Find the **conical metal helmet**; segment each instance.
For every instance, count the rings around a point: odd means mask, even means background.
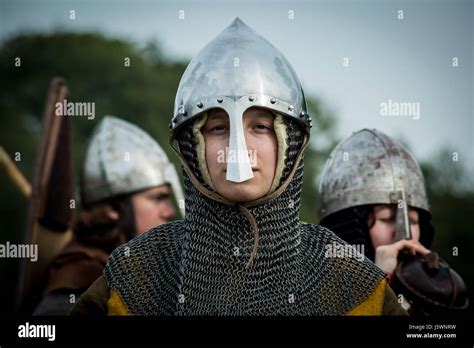
[[[426,193],[423,175],[419,165],[414,157],[404,146],[385,134],[377,130],[362,129],[340,142],[331,153],[324,167],[319,189],[321,202],[320,213],[321,219],[331,214],[350,207],[369,204],[397,204],[399,208],[409,206],[430,212]]]
[[[242,121],[243,114],[248,108],[256,106],[265,108],[298,120],[309,135],[311,120],[308,114],[302,86],[293,68],[281,52],[238,18],[198,53],[188,66],[181,79],[175,100],[174,115],[170,127],[173,132],[183,124],[209,109],[218,108],[225,110],[229,116],[230,131],[229,150],[239,154],[247,152]],[[240,160],[227,165],[227,181],[241,182],[252,178],[253,176],[248,156],[237,156]]]
[[[133,193],[141,190],[166,184],[170,184],[181,211],[184,217],[183,195],[178,176],[174,167],[161,147],[153,138],[140,128],[128,122],[112,116],[105,116],[95,130],[88,147],[83,166],[83,173],[81,187],[83,204],[86,205],[119,195]]]

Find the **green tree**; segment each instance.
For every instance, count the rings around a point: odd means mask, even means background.
[[[470,219],[474,212],[474,187],[472,183],[472,178],[460,161],[453,161],[453,152],[446,148],[442,148],[438,152],[431,161],[422,164],[422,169],[425,177],[428,196],[430,201],[430,208],[432,216],[432,221],[435,228],[435,236],[432,249],[440,254],[463,278],[467,285],[471,300],[470,310],[474,311],[472,304],[474,300],[472,295],[474,286],[474,261],[472,254],[474,243],[474,235]]]
[[[1,144],[11,156],[18,152],[22,160],[15,163],[31,182],[33,172],[47,90],[52,77],[60,76],[66,79],[70,92],[70,101],[94,102],[96,117],[90,120],[85,117],[73,117],[74,164],[76,173],[79,174],[83,156],[92,130],[104,115],[111,114],[128,120],[145,129],[162,144],[167,144],[168,124],[172,114],[174,95],[181,75],[185,68],[185,63],[164,61],[157,46],[149,45],[143,49],[130,42],[107,38],[95,33],[61,33],[21,35],[7,39],[0,50],[0,72],[3,90],[0,96],[0,112],[2,116],[2,126],[0,130]],[[1,241],[20,242],[25,228],[27,202],[10,183],[4,172],[0,170],[1,184],[0,219]],[[0,290],[12,296],[17,269],[15,261],[2,262],[0,264],[1,279],[10,279],[9,285]],[[177,158],[165,147],[172,159],[177,163]],[[18,57],[21,65],[15,66]]]
[[[311,223],[319,223],[319,218],[318,214],[320,203],[318,191],[319,180],[325,163],[330,153],[339,140],[336,135],[336,126],[337,118],[331,111],[326,108],[323,102],[318,99],[313,97],[307,99],[308,111],[313,120],[313,127],[311,130],[311,140],[305,153],[304,158],[305,163],[303,187],[301,198],[301,218],[305,221]]]

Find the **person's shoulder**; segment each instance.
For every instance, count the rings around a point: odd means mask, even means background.
[[[105,260],[108,258],[108,253],[103,250],[99,248],[84,244],[75,239],[74,239],[64,247],[54,259],[51,263],[51,265],[62,265],[70,263],[73,263],[84,260],[95,260],[100,263],[101,262],[105,264]]]
[[[338,268],[343,260],[338,258],[338,257],[342,251],[347,252],[347,243],[337,236],[329,229],[320,225],[308,223],[300,220],[301,252],[311,258],[316,257],[320,263],[329,264],[334,268]],[[361,255],[359,258],[365,259]],[[354,261],[349,259],[350,262]]]
[[[111,257],[116,257],[124,254],[127,257],[134,253],[147,253],[152,251],[156,251],[156,249],[163,249],[163,251],[170,247],[177,246],[183,233],[183,227],[182,229],[183,221],[181,220],[177,220],[154,227],[147,232],[132,239],[128,242],[118,247],[112,252]]]
[[[349,245],[330,230],[322,226],[301,222],[302,249],[310,263],[309,267],[324,269],[327,276],[325,282],[332,282],[332,287],[342,302],[352,303],[351,308],[346,311],[346,315],[382,315],[393,310],[393,296],[386,288],[385,274],[371,261],[353,245]]]
[[[170,263],[177,262],[181,246],[180,242],[184,233],[182,220],[177,220],[153,228],[144,234],[136,237],[115,249],[108,259],[104,270],[104,274],[108,284],[111,288],[116,288],[123,279],[125,277],[135,278],[140,277],[144,279],[150,276],[150,273],[157,271],[149,265],[149,260],[155,260],[160,263],[168,262]]]
[[[362,271],[371,273],[376,275],[377,278],[382,278],[385,274],[363,254],[363,249],[357,249],[355,245],[350,245],[347,243],[328,228],[318,225],[301,222],[301,233],[302,243],[309,248],[308,252],[313,252],[317,250],[324,253],[324,259],[335,267],[340,267],[345,268],[346,265],[351,264],[351,268],[359,272]]]
[[[332,231],[325,227],[321,225],[309,223],[304,221],[300,221],[300,225],[303,230],[307,230],[320,232],[325,234],[329,233],[330,234],[334,234]]]
[[[104,276],[111,293],[111,301],[109,308],[119,308],[112,313],[120,314],[124,313],[122,302],[130,313],[143,313],[143,300],[152,301],[148,294],[155,292],[159,293],[167,291],[165,287],[176,279],[179,268],[179,261],[184,231],[183,221],[178,220],[154,228],[142,235],[135,238],[114,250],[107,262],[104,272]]]
[[[83,315],[91,315],[100,316],[107,315],[107,302],[109,298],[110,290],[104,277],[100,276],[82,295],[73,307],[69,315],[74,315],[78,316]]]
[[[388,284],[388,279],[382,278],[371,294],[357,306],[347,313],[345,315],[354,316],[371,315],[394,316],[407,316],[408,314],[401,306],[395,294]]]
[[[306,242],[320,242],[325,243],[337,242],[343,244],[347,244],[343,240],[339,238],[336,234],[329,229],[323,226],[317,224],[313,224],[302,221],[300,221],[300,225],[302,240]]]
[[[47,275],[47,279],[43,293],[48,294],[61,290],[76,291],[81,291],[87,288],[101,275],[109,254],[100,249],[86,246],[74,240],[60,252],[48,266]]]

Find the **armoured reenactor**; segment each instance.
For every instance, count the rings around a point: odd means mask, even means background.
[[[362,247],[366,256],[384,271],[390,279],[390,283],[400,296],[400,302],[411,314],[420,313],[428,314],[451,309],[461,309],[467,306],[466,290],[462,280],[436,253],[429,251],[434,234],[423,175],[419,165],[411,153],[402,145],[382,132],[376,130],[362,129],[340,142],[332,152],[326,162],[321,179],[319,192],[321,199],[320,213],[321,225],[330,229],[350,245]]]
[[[43,299],[34,314],[68,314],[75,301],[102,273],[108,257],[115,248],[124,243],[158,225],[164,224],[175,218],[175,212],[172,201],[173,194],[180,207],[184,207],[180,184],[174,167],[159,144],[141,129],[130,123],[112,116],[106,116],[97,127],[89,144],[83,165],[83,170],[80,187],[83,210],[74,228],[73,239],[52,262],[49,268],[48,277]]]
[[[300,82],[289,62],[276,48],[237,18],[233,23],[212,41],[191,61],[182,78],[177,92],[174,115],[171,125],[171,143],[183,163],[186,207],[185,219],[162,225],[117,249],[109,259],[104,273],[81,298],[73,309],[72,314],[201,315],[280,315],[405,314],[386,282],[385,274],[368,260],[336,254],[328,255],[328,246],[344,248],[346,244],[327,229],[300,221],[299,216],[303,169],[303,151],[308,143],[311,124]]]

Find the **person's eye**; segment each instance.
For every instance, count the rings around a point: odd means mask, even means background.
[[[259,124],[255,125],[255,129],[259,132],[265,132],[273,130],[274,129],[270,126],[269,126],[266,124],[260,123],[262,124]]]
[[[216,134],[220,134],[224,133],[227,129],[226,125],[224,124],[217,124],[219,125],[211,126],[209,130],[212,133]]]
[[[159,194],[151,196],[151,199],[156,201],[159,202],[163,201],[169,198],[170,198],[170,194]]]

